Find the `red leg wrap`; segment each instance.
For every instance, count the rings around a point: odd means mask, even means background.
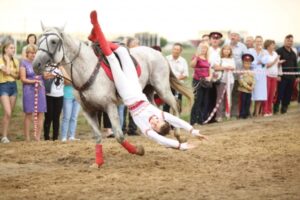
[[[91,22],[93,25],[93,27],[94,31],[93,31],[97,38],[100,46],[105,56],[108,56],[112,54],[112,51],[107,43],[106,39],[101,29],[97,19],[97,13],[96,11],[92,11],[90,15],[91,21]]]
[[[104,163],[103,157],[102,146],[101,144],[96,144],[95,148],[96,156],[96,163],[99,167],[100,166]]]
[[[121,142],[121,144],[128,152],[132,154],[136,154],[137,152],[137,151],[136,147],[131,144],[126,140],[124,140],[122,144]]]

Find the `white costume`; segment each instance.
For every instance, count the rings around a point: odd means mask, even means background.
[[[111,67],[116,87],[126,106],[128,106],[134,121],[141,130],[144,135],[163,145],[167,147],[178,148],[184,150],[188,148],[186,143],[180,144],[177,140],[171,139],[165,137],[160,135],[152,129],[149,120],[152,116],[156,115],[159,119],[163,119],[171,124],[175,127],[183,128],[188,131],[195,136],[199,135],[199,130],[194,130],[192,126],[188,123],[168,113],[163,112],[156,107],[149,103],[147,98],[143,92],[140,84],[138,78],[134,65],[130,57],[126,48],[120,46],[114,51],[119,57],[123,68],[123,72],[122,70],[118,61],[118,60],[114,54],[110,54],[109,56],[106,56]]]

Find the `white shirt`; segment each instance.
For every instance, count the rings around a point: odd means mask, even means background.
[[[270,63],[274,62],[275,59],[277,59],[278,55],[276,51],[272,51],[273,55],[272,55],[267,51],[265,51],[265,54],[263,58],[263,63],[267,64]],[[267,70],[267,76],[270,77],[277,77],[278,75],[278,62],[277,62],[270,67],[266,68]]]
[[[228,45],[231,45],[231,46],[233,53],[233,57],[235,61],[236,68],[237,70],[241,70],[243,69],[242,60],[242,58],[241,60],[243,54],[248,53],[248,49],[247,48],[243,43],[239,42],[234,46],[232,46],[229,41]]]
[[[168,61],[170,65],[172,71],[176,77],[179,77],[181,75],[188,77],[189,75],[188,66],[187,62],[184,58],[180,56],[176,59],[174,59],[172,55],[165,56]],[[183,80],[180,81],[183,82]]]
[[[51,92],[46,94],[47,96],[56,97],[62,97],[64,94],[64,81],[63,79],[57,80],[57,77],[55,77],[53,82],[52,83],[51,88]],[[60,69],[56,68],[52,71],[53,76],[58,74],[62,75],[62,73]],[[58,85],[54,84],[56,83],[60,83]]]
[[[209,47],[209,61],[211,65],[211,67],[214,67],[214,65],[220,65],[221,60],[220,53],[221,49],[219,48],[216,49],[212,47]]]
[[[223,67],[227,67],[229,66],[235,69],[236,67],[235,62],[233,58],[222,58],[221,60],[221,64],[219,64]],[[221,81],[221,82],[226,83],[227,79],[227,74],[228,76],[229,82],[227,83],[233,84],[234,82],[234,77],[232,72],[226,72],[224,69],[223,75]]]
[[[149,121],[150,118],[155,115],[156,116],[160,119],[163,119],[172,125],[177,128],[182,128],[191,133],[192,135],[196,136],[200,133],[199,132],[198,130],[194,130],[192,126],[188,123],[168,113],[164,112],[163,112],[148,102],[144,102],[144,103],[134,110],[131,110],[131,115],[134,121],[141,130],[144,135],[157,142],[158,143],[167,147],[178,148],[183,149],[186,147],[184,146],[180,146],[179,142],[176,140],[168,138],[158,134],[158,133],[153,130]]]

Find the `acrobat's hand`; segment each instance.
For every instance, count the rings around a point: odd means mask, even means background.
[[[94,25],[98,25],[99,24],[98,21],[97,17],[97,13],[94,9],[90,14],[91,23]]]
[[[179,149],[180,150],[185,150],[192,149],[198,146],[194,143],[188,142],[184,142],[186,143],[181,143]]]
[[[191,133],[192,135],[201,140],[207,140],[208,142],[208,137],[202,134],[201,134],[199,130],[193,129]]]

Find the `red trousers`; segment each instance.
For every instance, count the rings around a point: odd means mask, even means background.
[[[277,87],[277,78],[275,77],[268,77],[267,75],[267,99],[264,103],[263,108],[263,114],[272,114],[272,109],[273,101]]]

